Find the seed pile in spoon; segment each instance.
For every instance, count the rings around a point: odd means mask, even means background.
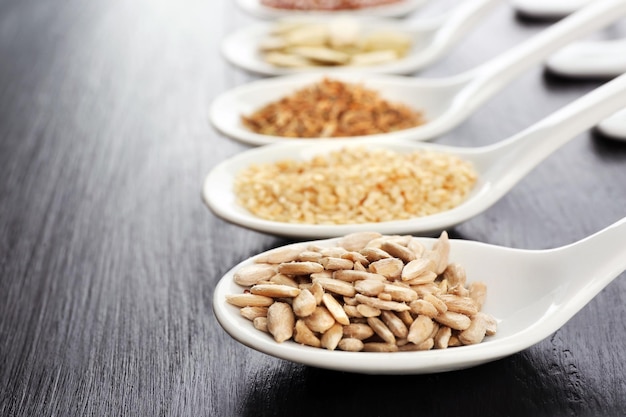
[[[422,114],[403,104],[390,102],[384,99],[376,92],[356,84],[344,83],[337,80],[325,79],[320,82],[301,89],[292,94],[261,108],[248,116],[242,115],[242,124],[255,133],[274,136],[300,138],[335,137],[345,137],[378,134],[411,128],[425,123]]]
[[[452,155],[421,150],[405,154],[383,149],[369,149],[358,146],[350,146],[328,154],[322,154],[305,161],[283,160],[273,163],[251,165],[237,174],[234,183],[234,190],[239,204],[258,217],[268,220],[289,223],[318,224],[344,224],[378,222],[407,219],[435,214],[456,207],[464,201],[476,182],[477,174],[470,163]]]
[[[371,232],[347,235],[334,247],[321,247],[301,244],[288,246],[265,253],[256,258],[255,263],[237,270],[234,275],[234,281],[245,288],[243,293],[227,295],[227,302],[240,308],[241,315],[252,321],[252,325],[259,330],[270,333],[276,342],[291,340],[301,344],[333,350],[385,352],[439,349],[479,343],[487,336],[495,334],[497,323],[492,316],[480,311],[486,299],[486,285],[481,282],[467,282],[466,273],[462,266],[448,261],[450,248],[447,233],[443,233],[432,247],[427,249],[413,236],[385,236]]]
[[[346,17],[342,17],[324,21],[306,21],[292,19],[280,21],[274,24],[270,30],[270,35],[259,42],[260,53],[265,61],[275,66],[297,68],[319,66],[362,66],[382,64],[395,61],[405,56],[412,45],[412,40],[410,36],[392,28],[369,30],[357,20]]]
[[[270,7],[284,9],[307,10],[345,10],[365,8],[401,2],[405,0],[261,0],[261,4]]]

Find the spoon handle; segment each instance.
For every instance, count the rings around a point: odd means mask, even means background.
[[[479,153],[484,159],[478,162],[489,167],[487,175],[491,178],[497,178],[497,185],[493,194],[494,199],[499,198],[511,188],[530,171],[554,151],[584,131],[592,127],[605,118],[626,106],[626,74],[623,74],[553,113],[520,133],[500,142],[482,148]]]
[[[468,113],[474,109],[494,95],[520,74],[572,41],[582,37],[626,15],[626,0],[600,0],[595,1],[551,26],[538,35],[505,53],[470,71],[474,75],[474,80],[468,88],[466,96]]]
[[[436,47],[432,49],[434,54],[436,50],[443,50],[448,48],[453,45],[468,32],[479,23],[484,16],[496,5],[502,2],[502,0],[470,0],[465,1],[452,12],[445,20],[445,22],[437,33],[433,42]]]
[[[581,276],[587,289],[582,295],[589,298],[606,286],[615,278],[626,270],[626,217],[602,230],[580,241],[556,250],[558,254],[556,260],[563,264],[567,263],[573,276]]]

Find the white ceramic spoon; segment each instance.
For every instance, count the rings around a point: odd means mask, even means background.
[[[545,19],[559,18],[570,14],[576,11],[594,1],[595,0],[512,0],[513,7],[525,16],[536,18]]]
[[[600,78],[613,77],[626,72],[626,38],[624,39],[587,41],[574,43],[565,47],[551,56],[546,61],[546,67],[553,73],[568,77],[577,78]]]
[[[265,233],[303,238],[335,237],[358,231],[374,230],[387,234],[432,233],[447,229],[483,212],[498,200],[541,161],[578,134],[590,128],[613,113],[626,106],[626,73],[559,110],[520,133],[501,142],[483,147],[465,148],[398,140],[352,142],[348,140],[286,143],[250,149],[222,162],[213,169],[206,178],[203,189],[203,197],[209,208],[219,217],[236,224]],[[390,149],[400,153],[407,153],[422,149],[452,154],[472,163],[478,174],[478,181],[466,201],[454,208],[437,214],[409,219],[376,223],[333,225],[290,223],[264,220],[252,214],[237,203],[232,186],[237,173],[252,164],[270,163],[281,160],[307,160],[318,154],[324,154],[350,146],[362,146]]]
[[[305,346],[289,341],[278,344],[267,334],[255,329],[250,321],[240,316],[239,309],[225,302],[226,295],[242,293],[242,288],[233,282],[233,271],[253,262],[252,258],[236,266],[222,278],[215,289],[213,300],[213,309],[220,324],[235,339],[247,346],[275,357],[315,367],[368,374],[417,374],[441,372],[466,368],[502,358],[523,350],[539,342],[559,329],[626,268],[626,220],[624,219],[602,231],[576,243],[556,249],[535,251],[508,248],[470,241],[451,239],[450,261],[458,263],[466,269],[468,282],[479,280],[487,284],[487,298],[482,310],[498,319],[497,335],[488,337],[480,344],[445,349],[413,352],[374,353],[333,351]],[[313,242],[318,245],[331,246],[335,244],[334,240]],[[422,238],[423,243],[428,247],[432,245],[433,239]]]
[[[550,57],[546,62],[546,67],[553,73],[572,78],[610,78],[626,72],[626,39],[617,39],[613,40],[589,41],[574,43],[567,46]],[[609,138],[626,141],[626,109],[599,123],[597,127],[598,131]]]
[[[387,17],[403,17],[415,11],[429,0],[404,0],[400,2],[384,5],[353,10],[339,11],[306,11],[282,9],[274,8],[263,5],[260,0],[237,0],[237,5],[246,12],[255,17],[265,19],[270,19],[304,14],[311,15],[335,15],[345,13],[360,15]]]
[[[618,112],[606,119],[600,122],[597,126],[597,130],[604,135],[610,138],[623,141],[626,141],[626,107],[624,109]]]
[[[428,140],[450,131],[468,117],[481,105],[533,65],[540,62],[570,42],[604,26],[626,15],[626,0],[599,0],[585,8],[552,25],[541,33],[516,47],[476,68],[456,76],[436,79],[414,78],[397,76],[339,72],[332,74],[333,78],[355,83],[362,83],[365,87],[377,90],[387,99],[402,102],[423,111],[428,122],[418,127],[385,134],[355,137],[349,139],[353,141],[366,138],[372,138],[386,141],[392,138],[412,140]],[[225,135],[249,144],[262,145],[279,142],[313,141],[315,139],[293,139],[254,133],[243,126],[240,115],[249,114],[266,104],[280,99],[299,89],[321,80],[326,74],[301,74],[261,80],[233,89],[217,97],[212,103],[209,110],[209,118],[214,127]]]
[[[225,38],[221,46],[222,53],[227,60],[234,65],[249,71],[265,75],[282,75],[315,71],[356,71],[366,73],[411,74],[433,63],[440,58],[448,51],[486,15],[488,11],[503,0],[466,0],[445,18],[418,22],[402,22],[387,20],[363,18],[355,20],[363,30],[363,34],[384,30],[408,34],[413,40],[413,46],[405,58],[384,64],[356,67],[350,66],[291,68],[280,67],[267,63],[260,52],[260,43],[269,36],[274,24],[267,22],[245,27]],[[327,23],[328,18],[318,18],[302,20],[311,23]]]

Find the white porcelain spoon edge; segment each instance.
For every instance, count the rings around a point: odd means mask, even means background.
[[[411,22],[377,18],[352,16],[366,34],[380,30],[390,30],[409,35],[413,40],[414,45],[406,56],[396,61],[383,64],[357,67],[351,66],[289,68],[276,66],[266,62],[259,51],[261,41],[269,36],[275,23],[265,22],[245,27],[224,38],[221,44],[221,51],[226,60],[232,64],[248,71],[271,76],[323,71],[332,73],[344,71],[350,72],[396,74],[411,74],[435,62],[454,46],[461,38],[477,25],[488,12],[503,0],[475,0],[464,2],[445,17]],[[298,20],[308,23],[319,23],[328,22],[328,17],[308,17],[299,16]]]

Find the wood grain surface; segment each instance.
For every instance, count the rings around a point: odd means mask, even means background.
[[[0,416],[379,416],[626,416],[626,282],[623,274],[558,332],[519,354],[470,370],[423,376],[371,376],[328,371],[285,362],[248,349],[230,338],[220,327],[212,312],[213,289],[224,272],[245,258],[287,242],[283,239],[246,230],[218,219],[201,203],[200,191],[204,177],[218,162],[247,148],[216,133],[208,123],[207,108],[215,95],[256,78],[225,63],[218,50],[221,37],[255,20],[238,11],[232,0],[90,0],[5,0],[0,3]],[[456,237],[515,247],[541,249],[572,243],[626,216],[626,142],[610,141],[589,131],[554,153],[490,210],[450,231]],[[517,79],[454,131],[436,142],[472,146],[494,143],[526,127],[604,82],[559,79],[538,66]],[[469,69],[536,34],[552,23],[522,20],[505,1],[443,60],[421,74],[430,77],[450,75]],[[624,21],[593,35],[597,38],[626,37]],[[438,0],[422,11],[426,15],[448,9],[458,1]]]

